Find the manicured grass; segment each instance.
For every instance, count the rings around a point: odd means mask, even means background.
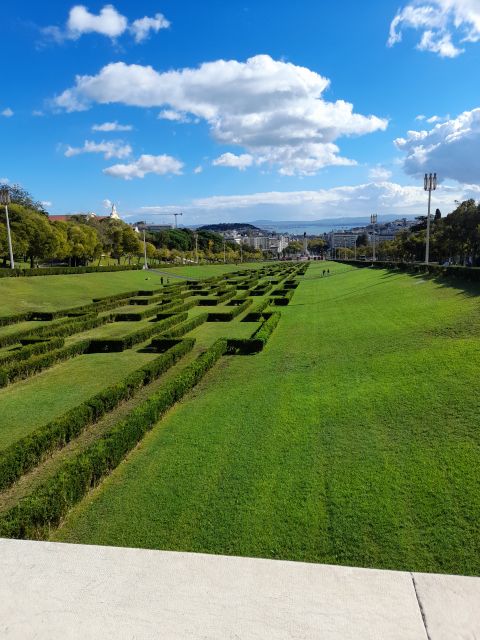
[[[422,278],[330,264],[331,278],[320,278],[324,264],[312,264],[289,306],[281,308],[282,318],[264,352],[254,356],[224,357],[196,388],[159,423],[122,465],[75,509],[52,538],[65,541],[257,556],[414,570],[480,574],[480,433],[478,429],[480,333],[478,289],[465,290]]]
[[[82,355],[58,364],[31,378],[18,382],[0,390],[0,450],[29,433],[35,428],[44,424],[72,408],[102,389],[122,379],[132,371],[140,367],[156,356],[151,353],[142,353],[139,347],[120,353],[92,354]]]
[[[0,317],[33,310],[42,311],[61,309],[91,303],[93,297],[101,297],[138,289],[151,290],[159,287],[161,274],[151,271],[146,274],[142,271],[127,271],[123,272],[114,272],[70,275],[5,278],[0,279]],[[165,270],[164,284],[169,273],[204,278],[241,269],[241,265],[226,265],[213,265],[171,268]],[[259,264],[255,263],[244,268],[259,268]],[[181,279],[169,278],[171,284]]]

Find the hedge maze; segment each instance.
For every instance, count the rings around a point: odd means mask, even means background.
[[[57,526],[70,508],[81,499],[123,460],[128,453],[173,405],[181,399],[224,356],[256,354],[262,350],[281,318],[281,307],[288,305],[308,264],[277,263],[257,270],[241,271],[199,281],[188,281],[164,286],[152,291],[137,291],[96,299],[84,306],[52,312],[30,312],[0,319],[0,388],[0,408],[3,394],[11,390],[17,392],[19,402],[41,375],[46,385],[52,373],[71,361],[96,376],[95,354],[108,354],[113,369],[122,371],[127,358],[130,364],[142,363],[116,382],[105,380],[100,391],[43,424],[15,428],[13,436],[2,441],[1,430],[7,427],[0,417],[0,536],[41,539],[47,537],[51,528]],[[62,388],[52,388],[52,394],[62,394]],[[43,396],[37,402],[49,402]]]

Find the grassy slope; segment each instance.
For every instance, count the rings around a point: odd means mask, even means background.
[[[141,271],[117,272],[56,276],[46,276],[15,278],[0,278],[0,316],[6,316],[26,311],[37,310],[55,310],[90,303],[93,297],[101,297],[132,290],[159,288],[161,274],[152,272],[147,275]],[[204,278],[240,269],[241,265],[208,265],[165,269],[164,281],[169,274],[176,274],[195,277]],[[252,264],[251,268],[258,268],[259,264]],[[170,283],[176,281],[175,277],[170,279]]]
[[[54,538],[65,541],[199,551],[405,569],[480,574],[480,484],[477,471],[480,460],[478,421],[480,398],[469,390],[477,388],[480,352],[477,296],[417,278],[369,270],[346,271],[344,266],[333,267],[334,277],[318,279],[321,266],[313,264],[289,307],[282,309],[282,319],[266,350],[258,356],[224,358],[202,383],[156,427],[118,470],[74,510]]]
[[[119,353],[92,354],[82,355],[56,365],[28,379],[18,382],[0,390],[0,449],[30,432],[35,428],[62,414],[104,388],[122,379],[132,371],[142,366],[154,358],[156,354],[140,353],[138,348]]]

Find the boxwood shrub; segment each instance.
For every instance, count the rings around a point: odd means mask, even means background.
[[[52,527],[57,526],[70,508],[82,499],[90,489],[98,484],[102,478],[113,470],[167,411],[201,380],[204,375],[226,351],[227,343],[225,339],[220,339],[151,396],[137,407],[126,417],[73,458],[65,462],[56,473],[15,505],[0,516],[0,536],[12,538],[42,539],[48,536]]]

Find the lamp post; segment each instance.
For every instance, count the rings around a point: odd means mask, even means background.
[[[373,226],[373,243],[372,241],[373,247],[373,261],[376,261],[375,242],[375,233],[376,229],[375,228],[377,221],[377,214],[372,214],[370,217],[370,221]]]
[[[198,263],[198,233],[195,233],[194,237],[195,239],[195,261],[197,265]]]
[[[144,262],[143,269],[146,270],[148,269],[147,254],[146,242],[145,227],[143,229],[143,234]]]
[[[424,178],[424,190],[428,192],[428,203],[427,226],[426,238],[425,259],[425,264],[428,265],[429,263],[430,236],[430,221],[431,199],[431,194],[432,190],[436,190],[437,182],[437,175],[435,172],[432,176],[432,173],[429,174],[425,173]]]
[[[15,269],[13,254],[10,225],[9,220],[8,205],[10,202],[10,193],[8,187],[2,187],[0,190],[0,203],[4,205],[5,207],[6,220],[7,234],[10,262],[11,269]]]

